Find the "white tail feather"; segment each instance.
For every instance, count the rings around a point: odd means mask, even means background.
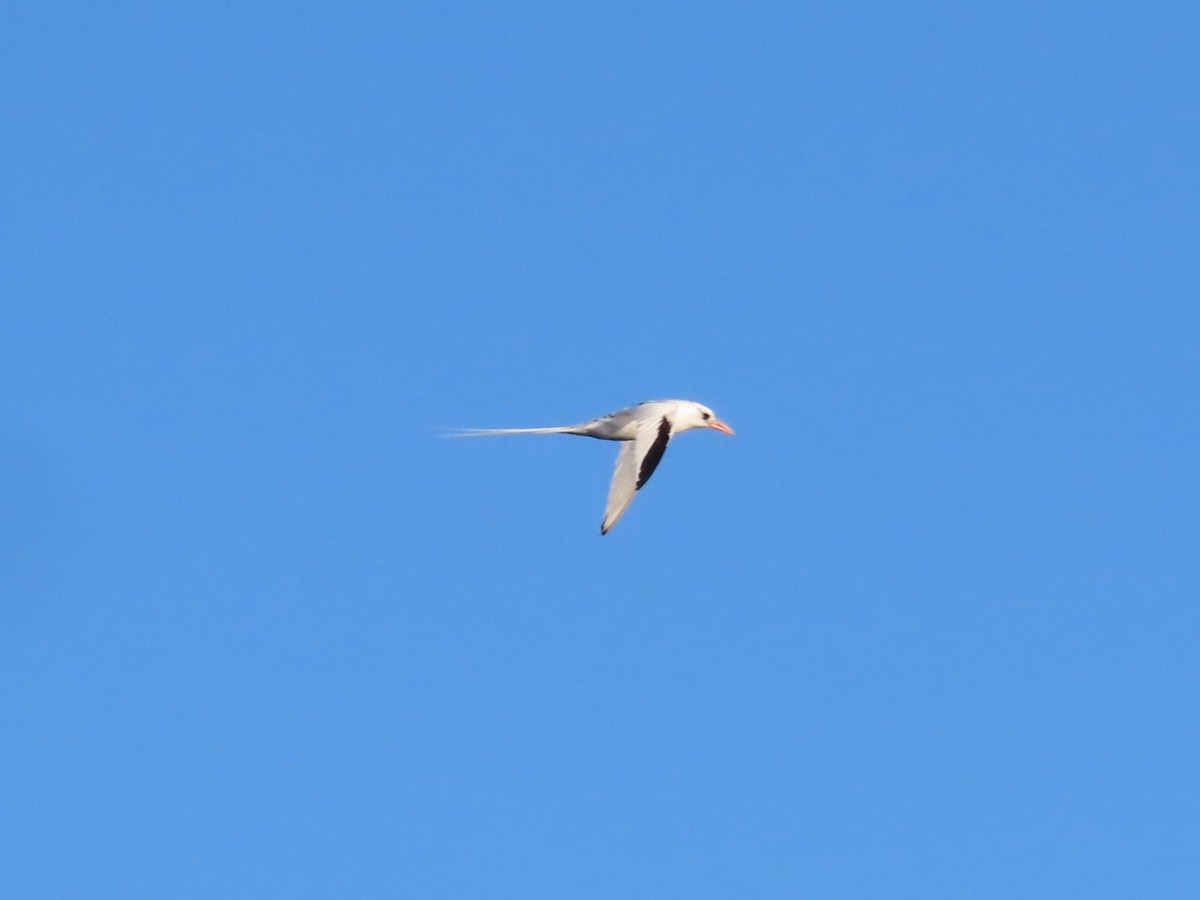
[[[449,436],[455,437],[468,437],[502,435],[523,434],[582,434],[578,426],[560,426],[533,428],[479,429],[464,429]]]

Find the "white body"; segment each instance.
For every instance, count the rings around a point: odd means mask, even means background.
[[[711,409],[694,401],[684,400],[647,401],[576,425],[530,428],[476,429],[460,432],[461,436],[517,434],[568,434],[624,442],[618,455],[601,532],[606,534],[629,506],[635,494],[647,481],[657,466],[671,438],[676,434],[696,428],[710,428],[732,435],[733,430],[714,415]]]

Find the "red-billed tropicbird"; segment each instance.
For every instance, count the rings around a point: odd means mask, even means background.
[[[686,400],[648,401],[575,425],[529,428],[473,429],[460,432],[460,436],[504,435],[509,434],[567,434],[624,442],[619,452],[609,492],[601,533],[606,534],[627,509],[637,491],[643,487],[657,467],[671,438],[678,433],[697,428],[710,428],[732,436],[733,429],[714,415],[711,409],[697,402]]]

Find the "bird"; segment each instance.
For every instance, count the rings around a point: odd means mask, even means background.
[[[568,434],[621,442],[609,491],[605,513],[600,530],[605,536],[626,511],[636,494],[647,482],[658,466],[671,438],[682,432],[699,428],[709,428],[731,436],[735,431],[708,407],[695,401],[674,399],[645,401],[578,424],[546,427],[467,429],[458,432],[455,436],[464,437],[523,434]]]

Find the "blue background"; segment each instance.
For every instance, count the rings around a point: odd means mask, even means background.
[[[0,890],[5,896],[810,897],[1200,897],[1200,495],[1197,448],[1199,21],[1194,4],[147,3],[10,6],[0,33],[0,593]],[[443,427],[560,424],[660,396],[707,402],[739,432],[685,434],[612,535],[597,533],[616,447],[568,437],[445,440]]]

